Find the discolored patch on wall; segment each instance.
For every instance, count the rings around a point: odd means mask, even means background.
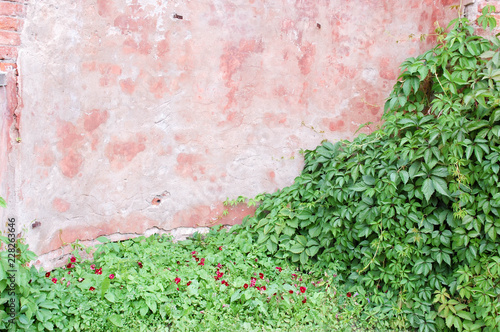
[[[105,149],[105,153],[113,169],[121,169],[130,162],[141,152],[146,151],[146,146],[145,144],[147,140],[145,136],[141,134],[136,134],[135,139],[123,140],[116,138],[112,138],[111,142],[107,145]]]
[[[78,153],[75,151],[69,151],[63,158],[60,162],[59,165],[61,171],[64,176],[71,178],[75,177],[79,172],[84,160],[82,155]]]
[[[69,203],[63,199],[59,198],[55,198],[52,203],[52,207],[57,211],[62,213],[68,211],[70,207],[70,203]]]
[[[94,109],[84,115],[84,129],[88,132],[92,132],[99,127],[99,126],[107,121],[109,117],[109,113],[106,111],[101,111],[97,109]]]

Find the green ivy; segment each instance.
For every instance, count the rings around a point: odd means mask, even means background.
[[[438,46],[415,58],[409,58],[401,65],[401,74],[385,105],[383,128],[368,135],[361,135],[352,141],[324,142],[314,150],[305,152],[305,165],[302,173],[291,186],[265,196],[254,216],[245,223],[248,231],[272,254],[308,266],[327,267],[333,263],[338,264],[354,287],[362,287],[372,291],[376,312],[391,310],[403,314],[403,326],[416,328],[420,331],[445,331],[449,329],[463,331],[500,331],[500,185],[499,181],[500,157],[500,42],[497,37],[487,38],[473,35],[473,29],[466,19],[454,19],[449,26],[450,32],[440,36]],[[488,14],[495,10],[490,7],[479,21],[485,24],[494,22]]]

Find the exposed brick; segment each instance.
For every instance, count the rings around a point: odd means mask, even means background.
[[[17,46],[21,44],[20,36],[19,34],[15,32],[5,31],[0,31],[0,45],[8,45]]]
[[[17,47],[13,46],[0,46],[0,60],[13,60],[17,59],[18,53],[18,51]]]
[[[18,68],[17,67],[16,63],[0,62],[0,71],[3,72],[9,72],[14,71]]]
[[[19,31],[22,27],[24,20],[22,19],[11,17],[4,16],[0,16],[0,30],[8,30]]]
[[[23,4],[11,2],[2,1],[1,3],[0,1],[0,15],[5,16],[24,16],[25,11],[25,7]]]
[[[15,73],[11,71],[7,73],[7,105],[8,111],[13,115],[18,105],[17,86],[17,77]]]

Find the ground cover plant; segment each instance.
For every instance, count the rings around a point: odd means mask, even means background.
[[[100,238],[104,243],[96,249],[93,261],[84,261],[80,255],[82,248],[77,248],[65,267],[49,272],[39,271],[34,268],[20,267],[16,290],[21,304],[15,326],[8,325],[6,311],[0,311],[2,318],[0,329],[12,328],[29,331],[268,331],[315,331],[323,329],[368,331],[367,325],[355,320],[369,300],[364,295],[346,291],[339,283],[341,277],[328,270],[320,276],[298,271],[296,266],[267,255],[248,234],[240,233],[238,225],[231,234],[215,226],[207,236],[196,235],[191,239],[174,244],[168,236],[141,237],[117,243],[109,243],[106,238]],[[26,245],[18,243],[19,259],[23,262],[33,258]],[[0,289],[6,288],[3,277]],[[2,300],[7,298],[2,291]]]
[[[15,322],[19,329],[97,331],[129,330],[218,331],[229,330],[268,331],[347,330],[500,331],[500,198],[498,173],[500,169],[500,39],[475,36],[467,20],[459,18],[451,22],[448,33],[438,28],[438,44],[434,49],[402,63],[402,73],[387,101],[381,129],[350,141],[324,142],[314,150],[304,152],[305,167],[291,186],[270,194],[260,195],[248,203],[260,202],[256,213],[228,232],[223,228],[213,228],[209,234],[175,244],[164,236],[143,237],[118,243],[105,243],[97,249],[93,261],[82,261],[78,246],[65,268],[47,272],[19,266],[16,287],[19,305]],[[7,307],[6,251],[2,251],[0,274],[0,329],[8,326]],[[478,22],[485,27],[495,25],[491,6],[485,8]],[[18,262],[26,262],[33,258],[26,245],[18,242]],[[231,203],[247,201],[241,197]]]

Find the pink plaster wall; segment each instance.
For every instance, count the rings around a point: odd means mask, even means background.
[[[301,148],[313,148],[324,139],[335,140],[352,137],[359,125],[368,121],[375,122],[367,130],[373,130],[382,115],[384,100],[398,76],[398,66],[407,57],[416,55],[431,47],[434,38],[419,41],[420,34],[432,33],[437,19],[443,27],[456,13],[448,7],[459,2],[452,0],[331,0],[224,0],[202,1],[110,0],[31,0],[29,4],[19,52],[20,95],[23,102],[18,121],[22,143],[15,145],[15,204],[12,208],[20,223],[28,229],[27,238],[32,250],[43,256],[77,239],[90,240],[102,235],[112,235],[124,238],[150,231],[235,223],[253,210],[237,206],[224,218],[222,202],[228,197],[251,196],[291,184],[302,168]]]

